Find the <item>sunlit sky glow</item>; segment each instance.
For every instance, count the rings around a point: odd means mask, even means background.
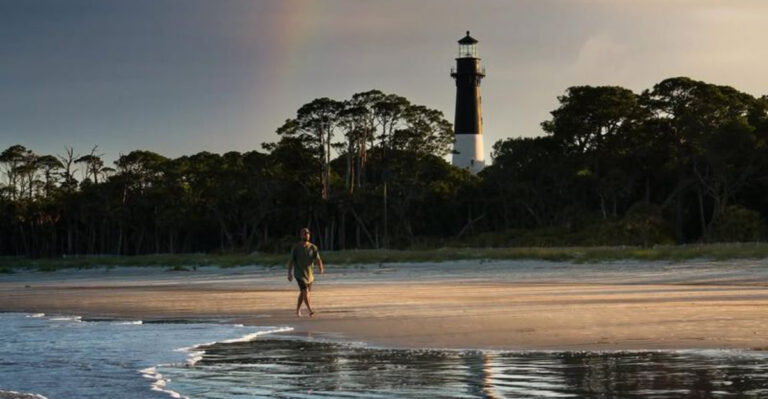
[[[453,122],[455,87],[449,73],[465,30],[471,30],[488,74],[482,85],[486,153],[498,139],[542,135],[539,125],[557,105],[557,96],[573,85],[620,85],[639,92],[668,77],[687,76],[712,83],[730,85],[753,95],[768,94],[768,1],[580,0],[472,0],[304,0],[129,0],[0,0],[0,148],[19,143],[41,154],[62,154],[66,145],[86,154],[95,144],[108,160],[135,149],[148,149],[172,157],[204,151],[218,152],[259,150],[262,142],[276,141],[275,129],[304,103],[323,96],[343,100],[358,92],[376,88],[440,110]]]

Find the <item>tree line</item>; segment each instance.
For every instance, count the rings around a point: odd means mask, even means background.
[[[121,156],[108,167],[96,147],[84,156],[69,148],[59,155],[39,155],[18,144],[0,152],[0,254],[38,257],[83,254],[126,255],[156,253],[286,251],[301,226],[311,227],[316,242],[325,249],[436,247],[446,245],[644,245],[706,241],[743,241],[764,239],[768,207],[768,98],[757,98],[730,87],[674,77],[638,94],[617,86],[581,86],[568,88],[549,120],[542,123],[543,136],[532,138],[510,138],[493,144],[493,164],[475,176],[444,161],[453,143],[452,127],[440,112],[376,90],[359,93],[344,101],[320,97],[303,106],[277,130],[277,140],[258,151],[197,154],[172,158],[140,149]]]

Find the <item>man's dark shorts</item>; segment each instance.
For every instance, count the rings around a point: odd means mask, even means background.
[[[300,289],[300,290],[304,290],[311,291],[311,289],[312,283],[307,284],[303,281],[302,280],[297,278],[296,281]]]

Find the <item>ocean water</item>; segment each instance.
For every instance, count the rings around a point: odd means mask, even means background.
[[[194,361],[199,354],[195,345],[252,338],[273,331],[285,331],[287,328],[261,327],[246,327],[228,324],[193,321],[183,322],[172,320],[147,323],[140,321],[90,320],[75,316],[51,316],[40,314],[0,313],[0,399],[11,398],[85,399],[92,398],[135,399],[133,398],[164,399],[181,396],[164,385],[168,382],[155,370],[158,365],[171,364],[181,367]]]
[[[709,350],[705,351],[594,352],[529,352],[385,349],[308,337],[286,336],[287,327],[245,327],[220,323],[188,322],[90,321],[81,318],[7,313],[0,316],[0,398],[74,399],[83,398],[333,398],[651,398],[768,398],[768,354],[760,351]]]

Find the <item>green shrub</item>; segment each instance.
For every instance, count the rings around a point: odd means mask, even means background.
[[[622,221],[626,241],[626,244],[646,246],[662,244],[666,245],[674,243],[674,237],[671,229],[662,216],[662,209],[657,205],[643,201],[635,204],[628,210]]]
[[[715,242],[752,242],[762,240],[765,236],[765,225],[759,213],[759,212],[737,205],[731,205],[726,208],[713,223],[710,230],[707,235],[708,241]]]

